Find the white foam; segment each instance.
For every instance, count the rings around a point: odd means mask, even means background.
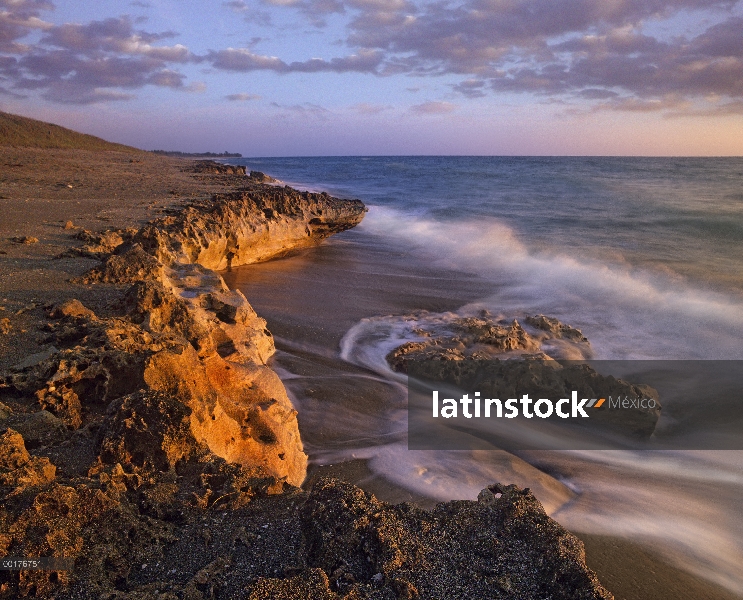
[[[522,240],[515,231],[496,219],[485,217],[472,221],[444,222],[383,207],[372,207],[361,225],[362,230],[402,245],[420,260],[446,267],[474,273],[492,280],[499,290],[492,297],[482,299],[480,304],[493,310],[514,313],[545,313],[582,329],[594,346],[597,358],[717,358],[722,359],[743,358],[743,302],[738,298],[696,288],[677,277],[644,271],[619,260],[609,264],[571,254],[569,248],[549,253],[529,249],[529,240]]]

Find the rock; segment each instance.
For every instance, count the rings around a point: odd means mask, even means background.
[[[59,319],[65,317],[74,317],[95,318],[95,315],[93,311],[87,308],[77,299],[70,299],[62,303],[54,306],[51,311],[49,316],[54,319]]]
[[[6,335],[9,334],[12,329],[12,325],[9,318],[5,317],[7,318],[4,318],[0,319],[0,334]]]
[[[269,176],[264,173],[259,171],[251,170],[250,175],[250,179],[258,183],[276,183],[277,181],[274,177]]]
[[[113,403],[108,410],[108,419],[105,425],[100,450],[100,458],[104,463],[130,465],[147,470],[167,471],[175,466],[179,461],[187,459],[198,452],[198,445],[191,432],[190,423],[191,410],[187,406],[168,396],[155,392],[138,392],[124,397]]]
[[[525,318],[526,323],[538,330],[539,334],[529,335],[514,318],[509,326],[485,313],[478,317],[421,319],[422,325],[413,331],[423,340],[408,342],[392,350],[386,358],[393,370],[408,373],[414,364],[415,375],[430,380],[445,382],[464,390],[476,390],[490,398],[519,398],[527,389],[534,398],[569,398],[574,389],[581,398],[651,398],[655,400],[654,408],[635,406],[620,411],[598,410],[591,413],[594,423],[607,430],[636,438],[645,439],[651,436],[660,417],[661,407],[658,392],[649,386],[632,384],[612,377],[604,377],[586,364],[568,364],[564,367],[553,359],[585,358],[590,352],[590,344],[580,331],[555,319],[541,315]]]
[[[31,236],[17,236],[9,239],[13,242],[20,244],[34,244],[39,242],[38,238]]]
[[[22,361],[14,365],[11,369],[13,371],[21,371],[37,365],[55,354],[58,350],[53,346],[50,347],[40,352],[26,356]]]
[[[321,479],[316,483],[302,509],[307,565],[328,574],[331,589],[355,598],[383,597],[378,587],[390,590],[393,598],[432,598],[455,597],[462,600],[503,596],[513,598],[574,598],[609,599],[613,597],[598,582],[595,575],[585,566],[582,542],[548,517],[529,489],[496,484],[481,493],[481,501],[457,501],[441,504],[429,512],[406,504],[392,506],[377,500],[354,486],[333,480]],[[274,582],[274,589],[284,594],[282,598],[299,598],[304,589],[293,583],[295,590],[286,582],[283,588]],[[316,573],[307,573],[305,581],[323,594],[323,578]]]
[[[592,410],[591,415],[592,425],[633,438],[645,439],[651,436],[654,431],[662,409],[658,391],[644,384],[633,384],[614,377],[602,375],[586,364],[568,364],[564,366],[552,359],[530,357],[525,360],[495,360],[470,358],[458,361],[426,360],[416,362],[414,369],[417,376],[430,380],[445,382],[467,391],[478,390],[485,398],[519,398],[527,389],[532,398],[570,398],[573,390],[577,391],[579,398],[651,398],[655,400],[654,407],[631,407],[618,411],[602,410]],[[554,414],[554,419],[559,423],[560,419]]]
[[[587,338],[584,336],[580,330],[564,324],[557,319],[540,314],[535,316],[528,316],[524,319],[526,323],[538,329],[546,331],[553,334],[558,338],[565,338],[580,342],[588,342]]]
[[[203,173],[227,175],[246,175],[246,167],[242,165],[229,165],[209,160],[195,161],[190,170],[195,173]]]
[[[114,547],[126,544],[126,539],[122,533],[127,530],[146,547],[149,542],[146,524],[139,524],[132,516],[121,509],[117,499],[98,487],[93,488],[83,485],[73,486],[55,483],[48,485],[8,515],[7,525],[0,537],[0,554],[33,557],[42,556],[68,559],[73,565],[86,546],[93,545],[101,557],[101,563],[111,557],[108,567],[109,575],[103,577],[95,571],[87,570],[89,584],[94,590],[98,579],[115,578]],[[53,597],[73,582],[72,573],[65,571],[20,571],[12,574],[3,584],[3,590],[7,597]],[[168,538],[160,525],[158,534],[164,539]],[[158,525],[149,525],[150,530],[156,529]]]
[[[148,388],[176,397],[191,409],[191,429],[197,441],[206,445],[212,452],[228,461],[250,466],[261,467],[278,480],[299,486],[305,478],[307,459],[302,449],[295,411],[278,376],[268,367],[249,364],[243,365],[226,361],[216,353],[202,362],[194,349],[188,346],[182,352],[164,351],[153,355],[145,367],[144,378]]]
[[[26,446],[32,450],[41,446],[48,446],[59,443],[68,438],[68,432],[67,428],[62,420],[56,417],[50,412],[45,410],[41,410],[30,414],[20,414],[14,415],[10,421],[14,429],[23,436]]]
[[[74,225],[73,221],[69,220],[65,222],[64,229],[67,230],[75,229],[75,225]]]
[[[311,246],[331,235],[351,228],[362,220],[366,209],[359,200],[340,200],[325,194],[316,194],[260,184],[252,184],[244,191],[215,196],[206,207],[196,202],[174,215],[156,221],[143,229],[133,240],[159,259],[164,265],[197,263],[207,268],[218,270],[261,261],[285,254],[295,249]]]
[[[60,257],[69,256],[82,256],[101,259],[114,252],[124,243],[130,241],[137,231],[137,229],[131,228],[126,229],[106,230],[102,232],[94,233],[84,229],[74,235],[75,238],[86,243],[82,247],[72,248],[60,255]]]
[[[489,358],[511,353],[531,353],[540,350],[540,342],[531,337],[514,318],[509,326],[488,316],[478,317],[454,318],[444,325],[437,323],[434,331],[427,331],[420,327],[416,333],[427,339],[422,341],[408,342],[396,348],[387,355],[387,360],[394,370],[407,372],[407,364],[413,360],[458,361],[471,358],[478,359]]]
[[[162,333],[182,336],[202,355],[207,355],[216,351],[217,343],[213,338],[208,326],[198,322],[190,310],[186,302],[164,286],[160,281],[142,281],[136,283],[128,289],[123,299],[117,304],[117,308],[124,311],[127,317],[148,331],[155,333]]]
[[[312,568],[301,574],[285,579],[279,579],[263,578],[259,579],[247,600],[294,600],[303,599],[324,600],[338,600],[342,597],[330,590],[330,582],[326,573],[322,569]]]
[[[162,275],[162,265],[156,258],[144,251],[140,244],[135,244],[120,254],[114,254],[107,258],[102,267],[94,269],[78,280],[82,283],[87,284],[98,282],[109,283],[133,283],[138,281],[159,279]]]
[[[15,494],[28,487],[46,484],[54,480],[57,468],[46,458],[32,457],[25,448],[24,440],[21,434],[11,429],[7,429],[0,437],[0,485],[15,488]]]
[[[141,391],[163,392],[190,411],[189,425],[196,442],[227,461],[262,469],[277,481],[300,486],[305,476],[307,460],[302,448],[295,411],[278,376],[264,362],[273,350],[272,338],[265,333],[265,321],[257,317],[241,294],[210,288],[204,293],[208,299],[191,298],[206,307],[189,305],[157,282],[139,282],[127,294],[123,303],[135,322],[119,317],[97,319],[84,311],[77,317],[68,316],[56,330],[58,346],[67,347],[23,372],[12,376],[12,385],[21,393],[35,395],[41,408],[52,413],[72,429],[78,429],[86,423],[87,416],[100,415],[111,401]],[[234,307],[234,324],[226,324],[215,315],[227,305]],[[198,272],[186,271],[194,279]],[[261,350],[259,339],[266,345]]]

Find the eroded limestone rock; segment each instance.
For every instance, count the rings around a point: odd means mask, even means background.
[[[17,432],[12,429],[7,429],[0,437],[0,486],[7,486],[15,489],[16,494],[27,487],[42,485],[54,480],[57,468],[46,458],[31,456],[26,449],[23,437]]]
[[[156,221],[152,225],[142,229],[134,239],[164,264],[181,263],[196,263],[210,269],[222,269],[266,260],[299,248],[310,246],[333,234],[354,227],[363,219],[366,209],[360,201],[335,199],[325,193],[319,194],[298,191],[288,187],[277,187],[261,184],[250,184],[244,191],[215,196],[207,206],[194,203],[176,214]]]
[[[540,342],[527,333],[515,319],[509,325],[486,315],[479,317],[453,318],[445,324],[437,323],[435,327],[429,330],[422,328],[416,329],[416,333],[425,339],[420,341],[408,342],[396,348],[387,355],[387,360],[396,371],[406,372],[409,361],[414,360],[458,361],[468,359],[486,359],[516,353],[520,354],[538,352],[541,346]]]
[[[580,330],[562,323],[557,319],[540,314],[533,316],[528,316],[524,319],[526,323],[541,330],[551,333],[556,337],[570,339],[579,342],[588,342],[587,338],[584,336]]]

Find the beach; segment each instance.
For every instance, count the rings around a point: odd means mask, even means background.
[[[373,240],[363,228],[334,236],[319,246],[295,249],[281,259],[226,270],[217,262],[230,289],[241,289],[268,326],[278,352],[269,364],[280,375],[296,410],[303,447],[310,460],[305,489],[334,477],[348,481],[388,503],[411,502],[428,510],[451,498],[474,500],[481,488],[496,482],[530,488],[548,512],[559,520],[571,514],[563,508],[576,505],[576,490],[570,486],[570,460],[561,467],[565,478],[556,477],[554,462],[539,456],[497,454],[416,456],[405,448],[404,386],[387,378],[355,355],[347,333],[370,316],[450,313],[493,292],[491,282],[463,269],[411,263],[409,254]],[[131,284],[101,281],[92,286],[74,282],[99,265],[110,249],[95,246],[81,230],[136,230],[155,218],[176,214],[183,204],[203,201],[241,185],[245,175],[194,173],[186,161],[122,152],[6,149],[2,199],[7,208],[2,233],[2,304],[9,328],[0,340],[3,372],[18,372],[18,365],[50,360],[54,349],[48,332],[55,327],[54,307],[72,297],[103,321],[118,314],[115,307]],[[230,561],[244,569],[247,558],[219,543],[209,543],[217,526],[225,540],[259,535],[260,529],[282,522],[290,529],[273,539],[270,552],[277,552],[298,535],[287,516],[297,502],[297,496],[260,498],[260,494],[246,507],[224,505],[219,524],[203,530],[197,508],[189,507],[186,522],[174,526],[166,516],[163,541],[175,533],[178,540],[173,549],[187,566],[175,577],[184,587],[203,580],[223,594],[254,582],[261,572],[249,569],[238,578]],[[616,598],[733,598],[737,595],[687,567],[698,558],[668,551],[668,547],[616,535],[592,525],[589,529],[574,528],[586,545],[587,563]],[[55,465],[59,482],[80,492],[95,460],[99,423],[72,436],[59,430],[55,420],[41,427],[41,439],[26,442],[32,456]],[[145,566],[137,574],[118,566],[128,589],[175,590],[178,586],[162,583],[167,572],[165,560],[148,573]],[[94,560],[79,563],[89,581],[79,581],[72,594],[83,594],[93,580],[100,587],[107,577]],[[33,414],[33,403],[27,406],[5,388],[11,422],[23,430],[21,414]],[[149,496],[153,509],[146,514],[162,519],[174,501],[167,496]],[[106,469],[109,493],[129,480]],[[105,424],[105,412],[92,406],[86,418]],[[577,524],[591,512],[590,504],[565,521]],[[100,532],[79,538],[86,544],[101,544]],[[147,544],[129,557],[147,563]],[[155,556],[163,556],[159,541],[147,542]],[[62,317],[81,324],[87,318],[81,308],[76,316]],[[194,535],[205,542],[188,550],[186,544]],[[86,239],[88,251],[76,251]],[[246,517],[254,524],[245,533]],[[120,528],[121,515],[112,521]],[[203,574],[209,564],[213,574]]]
[[[480,598],[487,588],[518,595],[581,593],[593,598],[611,597],[584,563],[580,542],[543,512],[542,506],[529,491],[505,483],[483,491],[479,500],[434,506],[427,498],[417,498],[433,512],[383,504],[352,485],[311,472],[306,491],[295,487],[303,481],[305,456],[296,433],[296,414],[279,378],[265,363],[273,351],[274,337],[241,293],[227,289],[213,270],[274,255],[297,256],[326,236],[357,223],[363,215],[361,203],[263,185],[232,169],[127,152],[42,151],[6,150],[1,196],[8,209],[2,232],[4,328],[2,338],[2,539],[4,555],[56,557],[56,570],[3,571],[3,597],[218,597],[283,598],[330,597],[346,592],[372,597],[392,593],[409,597],[450,596]],[[480,543],[487,518],[503,524],[487,533],[496,544],[505,544],[501,566],[494,567],[488,553],[473,563],[468,558],[470,545]],[[574,582],[565,590],[540,571],[513,579],[514,567],[539,563],[546,573],[563,573]],[[375,566],[373,573],[363,564],[336,568],[337,561],[358,552]],[[363,527],[379,545],[358,547],[357,528]],[[453,535],[452,527],[466,527],[456,547],[439,544]],[[457,574],[450,570],[451,559],[472,564]],[[433,580],[417,563],[432,565]],[[370,413],[379,407],[377,398],[369,397]],[[389,483],[382,483],[380,494],[388,496]],[[394,550],[403,561],[384,558]],[[431,533],[410,535],[421,526]],[[250,242],[256,230],[262,241]],[[308,448],[316,443],[308,432]]]

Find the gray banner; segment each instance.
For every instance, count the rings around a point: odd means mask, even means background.
[[[523,360],[502,360],[420,361],[408,364],[408,437],[410,449],[502,449],[508,450],[557,449],[743,449],[743,361],[583,361]]]

